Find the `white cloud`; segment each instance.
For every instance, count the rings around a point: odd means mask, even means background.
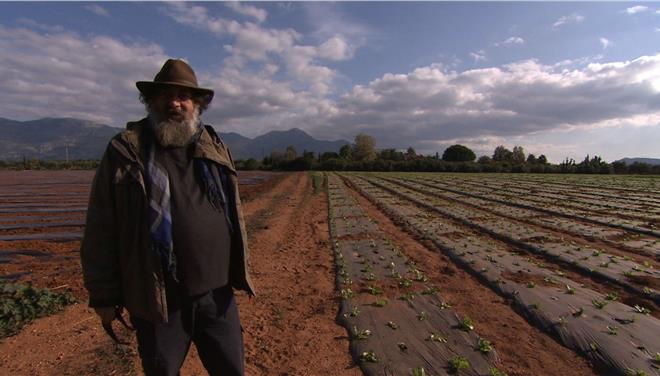
[[[636,14],[638,13],[645,12],[650,9],[646,6],[639,5],[635,6],[626,8],[625,12],[630,15]]]
[[[267,16],[267,11],[263,9],[237,1],[229,1],[224,4],[237,13],[255,18],[259,22],[264,22]]]
[[[494,46],[498,46],[517,45],[521,45],[525,43],[524,39],[520,37],[514,36],[516,37],[510,37],[503,41],[494,43]]]
[[[0,25],[0,72],[0,112],[5,117],[22,120],[44,117],[74,117],[103,122],[110,125],[121,126],[126,120],[126,114],[140,115],[144,110],[139,102],[135,81],[152,78],[166,58],[162,47],[152,44],[129,44],[104,36],[85,37],[69,32],[47,32],[43,34],[25,28],[8,28]]]
[[[480,50],[479,51],[471,52],[470,55],[474,60],[475,62],[484,61],[486,60],[485,50]]]
[[[99,16],[109,17],[110,15],[108,11],[104,8],[97,4],[89,4],[85,6],[85,9]]]
[[[609,47],[612,44],[611,41],[606,38],[602,37],[599,40],[601,44],[603,49],[605,49]]]
[[[570,15],[560,17],[553,25],[553,28],[558,28],[563,25],[573,23],[580,23],[584,21],[585,17],[575,13]]]

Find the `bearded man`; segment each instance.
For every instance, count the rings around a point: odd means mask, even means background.
[[[152,81],[138,81],[136,85],[149,115],[140,121],[128,123],[126,129],[110,141],[93,180],[81,253],[84,283],[89,293],[89,306],[94,308],[106,330],[115,339],[111,324],[116,319],[123,321],[121,312],[125,308],[136,331],[140,357],[146,375],[177,375],[192,342],[196,345],[201,360],[210,375],[244,375],[244,363],[242,330],[232,289],[241,289],[254,296],[247,268],[247,239],[242,215],[235,167],[228,149],[210,125],[203,125],[199,118],[213,98],[213,90],[199,87],[194,71],[185,61],[169,59]]]

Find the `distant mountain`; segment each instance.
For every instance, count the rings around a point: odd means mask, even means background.
[[[245,159],[250,158],[261,159],[265,156],[270,155],[271,151],[280,151],[284,152],[288,146],[293,146],[300,156],[304,150],[320,153],[328,151],[338,152],[343,145],[348,144],[348,141],[343,140],[331,141],[324,141],[315,139],[303,131],[297,128],[293,128],[287,131],[271,131],[265,134],[252,139],[234,139],[227,136],[231,134],[220,133],[220,137],[228,143],[235,159]]]
[[[618,162],[623,162],[627,164],[627,165],[631,165],[636,162],[644,163],[652,165],[660,165],[660,159],[656,158],[623,158],[617,161]]]
[[[100,159],[110,139],[123,129],[118,128],[78,119],[68,118],[48,118],[23,122],[0,118],[0,160],[19,160],[23,158],[37,158],[42,159],[65,160],[68,151],[68,159]],[[300,129],[294,128],[287,131],[272,131],[252,139],[233,132],[226,133],[218,132],[219,136],[230,146],[234,159],[256,158],[260,159],[275,150],[284,151],[287,146],[293,146],[301,155],[304,150],[319,152],[332,151],[337,152],[339,148],[348,142],[343,140],[333,141],[324,141],[315,139]]]

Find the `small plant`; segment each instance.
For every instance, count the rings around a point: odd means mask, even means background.
[[[343,299],[347,300],[355,296],[355,294],[350,288],[346,288],[341,290],[341,295]]]
[[[434,295],[438,293],[439,289],[437,287],[431,286],[433,287],[428,287],[424,290],[420,292],[420,294],[425,295]]]
[[[370,274],[369,272],[365,278],[364,276],[364,280],[368,281],[372,281],[376,280],[376,278],[375,274],[370,272]]]
[[[381,308],[385,306],[389,303],[389,300],[386,298],[379,298],[373,303],[373,307],[374,306]]]
[[[650,309],[644,307],[639,305],[636,305],[633,307],[635,312],[640,313],[647,315],[650,315],[651,312]]]
[[[584,310],[581,306],[580,308],[572,313],[573,317],[582,317],[584,313]]]
[[[637,370],[628,368],[626,371],[626,376],[647,376],[647,374],[645,371],[641,370]]]
[[[361,340],[366,339],[372,334],[370,330],[369,329],[365,329],[359,330],[355,325],[353,328],[353,338],[357,340]]]
[[[410,288],[412,285],[412,281],[408,279],[401,279],[398,283],[399,286],[405,288]]]
[[[429,336],[428,339],[430,341],[435,342],[446,343],[447,341],[447,339],[443,336],[437,333],[432,332]]]
[[[491,367],[490,369],[489,367],[489,375],[492,376],[508,376],[508,374],[502,371],[501,371],[495,367]]]
[[[442,301],[439,305],[438,303],[438,308],[442,310],[452,308],[452,307],[448,302],[444,301]]]
[[[472,321],[469,317],[465,316],[462,320],[460,320],[458,325],[459,329],[460,329],[467,332],[474,330],[474,325]]]
[[[598,309],[602,309],[607,305],[607,301],[602,301],[594,299],[593,301],[592,299],[592,304]]]
[[[408,348],[406,344],[404,342],[401,342],[397,343],[398,348],[399,346],[400,351],[405,352],[407,352]]]
[[[618,328],[615,326],[607,326],[608,334],[613,335],[617,335],[618,333]]]
[[[357,317],[360,312],[357,306],[354,306],[350,311],[344,314],[344,317],[348,318],[349,317]]]
[[[398,329],[398,325],[394,322],[392,321],[388,321],[386,325],[389,327],[394,330]]]
[[[540,308],[540,303],[536,302],[532,304],[531,303],[531,308],[537,310]]]
[[[618,298],[618,293],[614,292],[609,292],[605,297],[606,300],[611,301],[616,301]]]
[[[526,288],[532,288],[536,287],[536,285],[533,281],[529,281],[531,282],[528,282],[526,286],[528,287]]]
[[[368,292],[372,295],[382,295],[383,293],[383,289],[378,286],[374,286],[376,285],[367,287]]]
[[[566,285],[566,293],[570,295],[574,295],[575,293],[575,289],[570,286],[571,285]]]
[[[405,294],[399,297],[399,301],[400,300],[411,302],[414,299],[415,295],[415,293],[411,291],[410,291]]]
[[[456,373],[464,369],[469,369],[470,365],[468,359],[464,357],[460,356],[456,356],[454,357],[453,357],[448,360],[449,368],[449,372],[452,373]]]
[[[418,367],[420,368],[414,368],[412,371],[412,376],[427,376],[427,374],[424,368],[422,367]]]
[[[479,338],[475,348],[477,350],[484,354],[487,354],[493,351],[492,346],[490,342],[489,341],[482,338]]]
[[[425,311],[421,311],[419,315],[417,316],[419,321],[424,321],[428,319],[428,315]]]
[[[360,360],[364,362],[369,362],[376,363],[380,360],[379,359],[376,354],[372,351],[365,351],[367,352],[363,352],[360,356]]]

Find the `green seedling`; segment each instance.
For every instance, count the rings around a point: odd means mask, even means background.
[[[637,370],[628,368],[626,371],[626,376],[647,376],[647,374],[645,371],[641,370]]]
[[[650,315],[651,311],[650,309],[644,307],[639,305],[636,305],[633,307],[635,312],[640,313],[647,315]]]
[[[364,280],[368,281],[372,281],[376,280],[376,277],[374,273],[368,273],[366,277],[364,277]]]
[[[400,351],[405,352],[407,352],[408,348],[406,344],[404,342],[401,342],[397,343],[398,348],[399,346]]]
[[[451,357],[448,361],[449,368],[449,372],[453,374],[465,369],[469,369],[470,365],[468,359],[464,357],[460,356]]]
[[[431,286],[433,287],[428,287],[420,293],[423,295],[433,295],[438,293],[439,289],[437,287]]]
[[[594,299],[593,301],[592,299],[592,304],[598,309],[602,309],[608,304],[607,301],[602,301]]]
[[[618,328],[615,326],[607,326],[608,334],[613,335],[617,335],[618,333]]]
[[[389,302],[389,300],[385,298],[380,298],[376,300],[372,305],[378,307],[382,308],[382,307],[386,306]]]
[[[429,336],[428,339],[429,341],[442,343],[446,343],[447,341],[447,339],[443,336],[437,333],[432,332]]]
[[[357,340],[362,340],[366,339],[371,336],[372,332],[368,329],[364,329],[360,330],[355,326],[353,328],[353,338]]]
[[[388,321],[386,325],[390,328],[394,330],[398,329],[398,325],[394,322],[392,321]]]
[[[462,320],[460,320],[458,325],[459,329],[460,329],[467,332],[474,330],[474,325],[472,321],[469,317],[465,316]]]
[[[501,371],[495,367],[491,367],[490,369],[489,367],[489,376],[508,376],[508,374],[503,371]]]
[[[415,293],[411,291],[410,291],[405,294],[399,297],[399,301],[400,300],[411,302],[414,299],[415,295]]]
[[[384,293],[383,289],[378,286],[374,286],[376,285],[367,287],[368,292],[372,295],[381,295]]]
[[[355,296],[355,294],[350,288],[346,288],[341,290],[341,295],[343,299],[347,300]]]
[[[531,303],[531,308],[536,309],[534,310],[538,310],[540,307],[540,303],[536,302],[532,304]]]
[[[378,363],[379,359],[376,354],[372,351],[365,351],[367,352],[363,352],[360,356],[360,360],[364,362]]]
[[[414,368],[412,371],[412,376],[426,376],[428,375],[423,367],[418,367],[420,368]]]
[[[532,288],[536,287],[536,284],[535,283],[530,281],[531,282],[528,282],[526,286],[528,287],[526,288]]]
[[[475,348],[477,350],[484,354],[487,354],[493,351],[492,346],[490,342],[489,341],[482,338],[479,338]]]
[[[616,301],[618,298],[618,293],[614,292],[609,292],[605,297],[606,300],[611,301]]]
[[[354,306],[349,312],[344,314],[345,317],[357,317],[360,312],[357,306]]]
[[[398,284],[399,286],[405,288],[410,288],[412,285],[412,281],[408,279],[403,279],[398,282]]]
[[[421,311],[419,315],[418,313],[418,317],[417,315],[419,321],[424,321],[428,319],[428,315],[425,311]]]

